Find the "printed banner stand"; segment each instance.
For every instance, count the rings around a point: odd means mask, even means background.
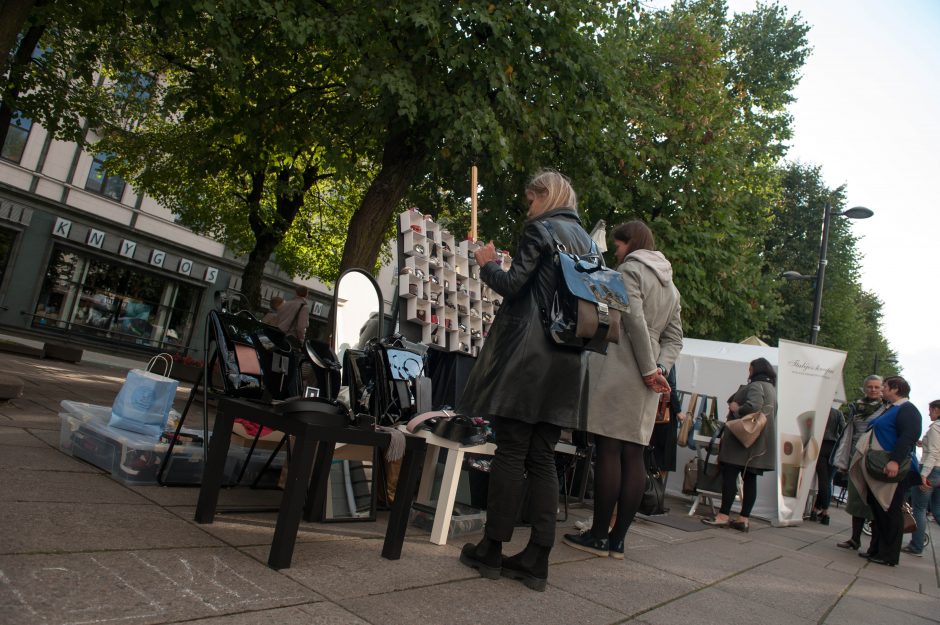
[[[778,488],[778,502],[777,527],[802,524],[808,494],[815,478],[815,468],[830,411],[846,358],[846,352],[803,343],[781,340],[778,345],[778,383],[776,476]]]

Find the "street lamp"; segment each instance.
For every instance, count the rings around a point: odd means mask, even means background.
[[[794,271],[783,272],[780,276],[788,280],[814,280],[814,303],[810,339],[810,344],[816,344],[820,326],[820,319],[823,287],[827,262],[827,253],[831,216],[840,216],[852,219],[865,219],[873,216],[874,212],[866,207],[858,206],[842,211],[832,211],[831,204],[828,200],[825,205],[823,223],[822,237],[820,247],[818,268],[815,276],[806,276]]]

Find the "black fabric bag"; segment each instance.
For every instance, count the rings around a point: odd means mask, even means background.
[[[629,310],[626,288],[619,272],[605,267],[602,257],[593,241],[591,252],[584,255],[578,255],[571,252],[557,238],[549,220],[541,220],[555,244],[554,262],[558,269],[558,283],[550,311],[542,309],[543,324],[550,341],[559,346],[579,350],[587,350],[605,354],[609,343],[620,343],[620,314]]]
[[[647,447],[645,452],[646,470],[646,484],[642,500],[638,511],[642,514],[649,516],[654,515],[664,514],[666,510],[664,505],[665,489],[661,481],[661,473],[655,461],[655,457],[651,447]]]

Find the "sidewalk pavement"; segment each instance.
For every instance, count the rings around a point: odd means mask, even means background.
[[[639,518],[629,532],[624,561],[593,557],[563,545],[560,539],[589,510],[574,510],[568,523],[559,524],[546,593],[533,592],[515,580],[485,580],[458,562],[459,546],[480,536],[454,537],[446,546],[431,545],[427,532],[410,527],[400,561],[380,558],[385,517],[374,523],[302,523],[291,568],[276,572],[265,566],[276,516],[272,513],[223,514],[210,526],[192,521],[199,489],[125,485],[96,468],[59,451],[59,402],[64,399],[110,405],[127,370],[93,362],[71,364],[0,353],[0,372],[17,376],[27,385],[23,397],[0,405],[0,625],[130,624],[141,625],[185,622],[198,625],[419,623],[600,624],[628,623],[653,625],[753,623],[790,625],[867,623],[915,625],[940,622],[940,580],[934,548],[940,534],[932,525],[932,540],[923,559],[903,554],[900,566],[892,568],[874,564],[834,545],[848,536],[850,518],[840,509],[833,509],[832,524],[777,528],[755,521],[747,534],[725,529],[685,531]],[[240,488],[223,490],[219,505],[273,505],[281,493]],[[680,526],[688,504],[674,499],[669,520]],[[513,554],[524,546],[529,531],[521,528],[505,551]],[[177,409],[187,397],[184,389],[178,396]]]

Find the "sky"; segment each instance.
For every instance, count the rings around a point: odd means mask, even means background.
[[[830,188],[846,185],[847,207],[864,206],[876,212],[872,218],[851,222],[862,253],[862,287],[877,294],[884,302],[883,332],[897,355],[903,375],[912,386],[911,400],[920,410],[927,424],[927,403],[940,397],[940,277],[940,212],[938,208],[940,170],[940,0],[780,0],[790,14],[798,12],[811,28],[808,38],[813,51],[806,64],[790,110],[794,118],[794,133],[787,159],[820,166],[825,181]],[[730,11],[752,11],[755,0],[729,0]],[[809,259],[802,273],[812,273],[819,259]],[[841,305],[824,298],[823,307]],[[848,396],[857,394],[849,380]]]

